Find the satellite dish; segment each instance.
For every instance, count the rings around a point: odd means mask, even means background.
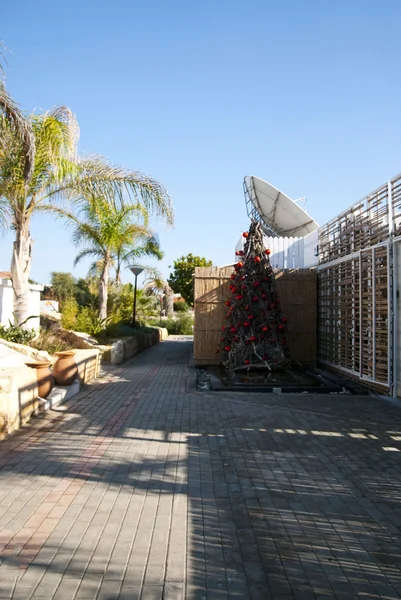
[[[261,225],[267,235],[271,236],[292,237],[303,237],[318,229],[318,225],[307,212],[287,196],[269,183],[259,178],[252,176],[246,176],[244,179],[244,191],[248,216],[253,219],[257,220]]]

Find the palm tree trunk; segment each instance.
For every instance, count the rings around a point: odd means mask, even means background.
[[[105,320],[107,317],[107,305],[108,293],[109,271],[109,266],[110,260],[109,256],[105,256],[103,263],[102,274],[101,272],[99,287],[99,316],[100,320]]]
[[[31,259],[32,241],[28,227],[29,223],[26,221],[17,228],[16,237],[13,246],[13,251],[11,265],[11,274],[14,293],[14,304],[13,302],[14,312],[15,324],[19,325],[25,321],[29,316],[29,294],[30,290],[29,281],[29,277],[31,266]]]

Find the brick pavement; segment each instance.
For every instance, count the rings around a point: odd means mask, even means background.
[[[173,339],[147,351],[113,372],[59,409],[34,420],[23,431],[0,444],[0,599],[111,600],[202,599],[320,599],[383,598],[389,600],[401,597],[401,409],[380,399],[345,396],[296,396],[204,394],[186,391],[190,342]]]

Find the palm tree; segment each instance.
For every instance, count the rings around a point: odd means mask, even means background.
[[[166,316],[171,316],[174,311],[174,293],[167,281],[159,277],[155,277],[153,278],[149,278],[145,281],[143,289],[145,294],[148,296],[153,296],[157,298],[161,305],[163,311]]]
[[[121,206],[132,206],[156,213],[170,224],[173,220],[173,212],[168,194],[163,186],[153,179],[140,173],[112,165],[101,157],[77,158],[77,145],[79,137],[79,130],[74,114],[66,107],[59,107],[42,115],[34,115],[29,118],[35,142],[35,153],[32,174],[27,182],[24,144],[9,118],[3,116],[0,121],[0,196],[4,219],[15,231],[15,238],[11,269],[14,292],[14,313],[18,325],[29,316],[28,305],[32,247],[30,232],[30,222],[33,213],[39,210],[54,210],[54,201],[81,199],[85,197],[101,198],[110,202],[119,202]]]
[[[4,54],[5,46],[2,40],[0,40],[0,117],[8,121],[9,127],[13,130],[20,141],[23,154],[24,166],[23,172],[26,183],[28,182],[32,174],[33,170],[35,150],[35,144],[34,137],[30,121],[25,116],[7,91],[5,85],[5,74],[1,58],[4,60]]]
[[[75,259],[75,265],[88,256],[96,259],[92,268],[99,274],[99,319],[104,320],[107,316],[107,301],[110,269],[115,265],[118,253],[123,248],[130,248],[132,241],[153,236],[148,228],[148,210],[139,204],[125,204],[120,202],[118,198],[113,200],[106,196],[84,196],[74,203],[75,211],[67,210],[60,207],[53,207],[53,211],[61,217],[67,219],[73,228],[73,240],[76,245],[83,247]],[[139,254],[143,256],[146,250],[146,244],[139,247]],[[142,224],[135,221],[138,217],[142,219]],[[136,249],[130,249],[131,254]]]
[[[160,242],[158,236],[150,230],[138,230],[136,237],[127,240],[122,237],[119,240],[115,255],[115,282],[118,286],[121,282],[121,269],[123,265],[136,264],[144,257],[152,257],[161,260],[164,255],[160,247]],[[158,271],[149,266],[144,268],[147,274],[156,278],[159,277]]]

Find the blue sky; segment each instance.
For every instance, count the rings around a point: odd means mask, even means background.
[[[269,181],[293,198],[308,196],[307,210],[321,225],[401,170],[401,39],[399,35],[401,4],[398,0],[309,1],[231,0],[192,2],[178,0],[146,1],[127,0],[50,2],[46,1],[15,0],[3,4],[0,35],[12,53],[8,55],[7,85],[14,98],[28,111],[66,104],[76,113],[81,129],[80,152],[102,154],[114,162],[148,173],[167,186],[177,211],[173,230],[158,229],[166,258],[158,265],[166,276],[174,259],[189,252],[205,256],[218,265],[230,263],[239,235],[248,225],[242,188],[243,176],[253,174]],[[87,262],[73,270],[74,249],[67,229],[42,214],[33,221],[34,248],[32,278],[46,283],[52,270],[72,271],[77,277],[87,274]],[[0,270],[10,267],[12,234],[0,239]]]

